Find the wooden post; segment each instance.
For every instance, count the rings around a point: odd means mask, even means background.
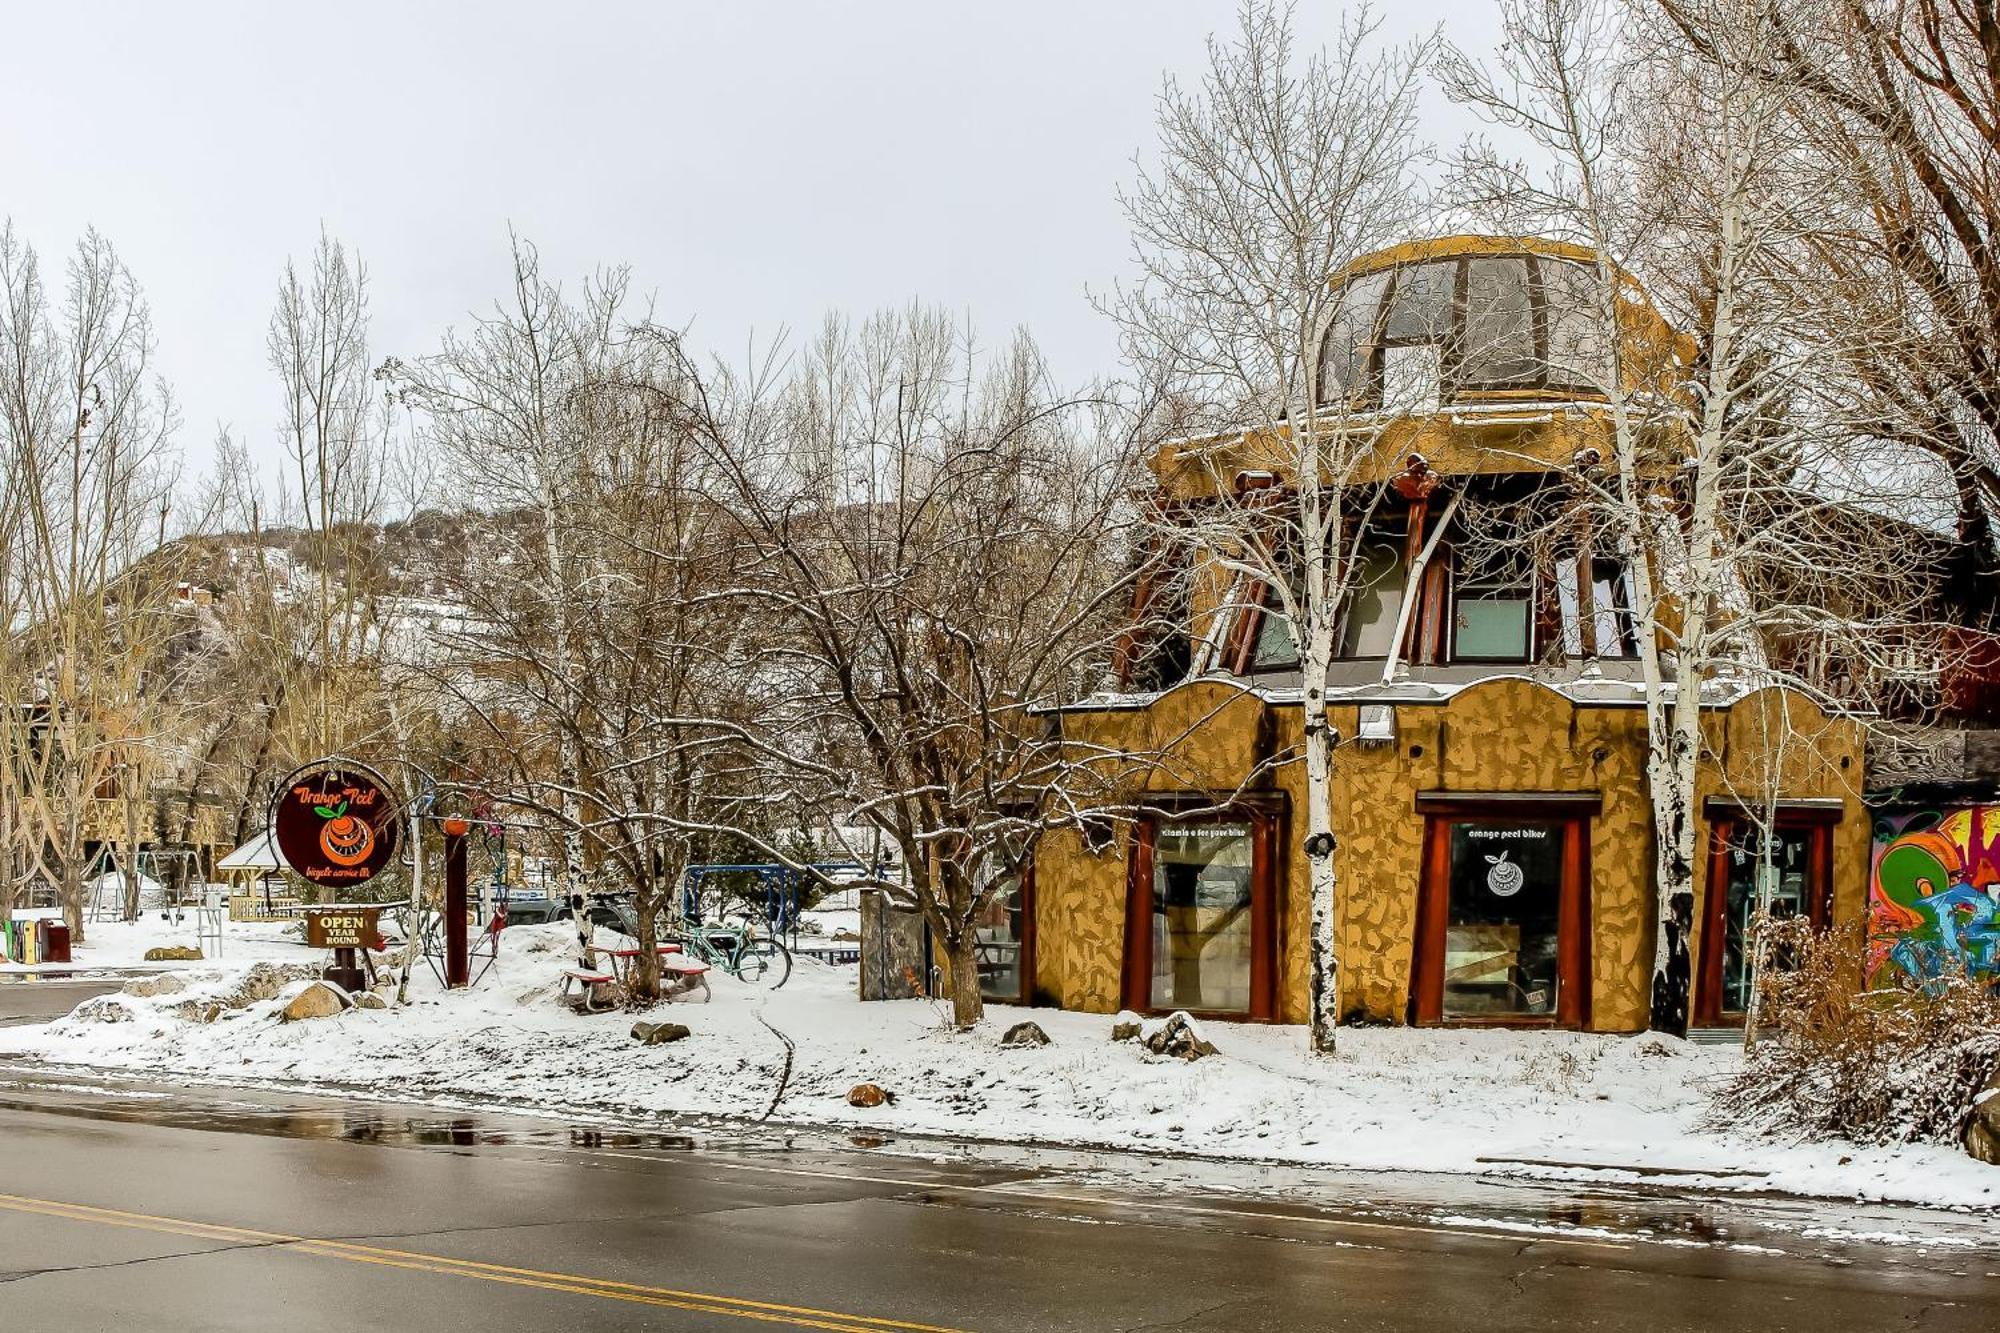
[[[445,838],[445,880],[444,929],[446,952],[445,980],[447,988],[463,988],[469,984],[467,861],[467,821],[458,819],[443,820]]]

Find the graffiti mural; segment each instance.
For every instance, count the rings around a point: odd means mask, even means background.
[[[1874,865],[1870,883],[1868,967],[1870,985],[1886,984],[1903,977],[1921,984],[1958,967],[1977,979],[2000,980],[2000,806],[1987,805],[1882,817],[1876,823]]]

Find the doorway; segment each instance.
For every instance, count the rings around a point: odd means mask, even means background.
[[[1815,930],[1824,930],[1832,919],[1831,840],[1834,820],[1814,812],[1780,810],[1774,824],[1760,823],[1741,814],[1710,813],[1710,848],[1693,1021],[1698,1026],[1741,1026],[1749,1009],[1754,943],[1752,923],[1763,902],[1774,917],[1807,916]]]

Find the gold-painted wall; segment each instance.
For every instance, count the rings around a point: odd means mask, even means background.
[[[1120,1006],[1120,984],[1132,832],[1119,829],[1107,848],[1093,853],[1072,833],[1046,839],[1038,847],[1035,860],[1036,990],[1047,999],[1071,1009],[1114,1013]],[[1149,793],[1232,792],[1256,767],[1257,738],[1266,705],[1257,696],[1224,680],[1199,680],[1170,691],[1146,707],[1060,715],[1067,734],[1136,757],[1139,784]]]
[[[1653,941],[1651,814],[1644,787],[1645,717],[1638,706],[1578,705],[1545,685],[1505,676],[1467,687],[1438,704],[1398,704],[1394,743],[1345,743],[1335,769],[1343,1013],[1352,1018],[1401,1023],[1407,1017],[1425,820],[1415,809],[1418,792],[1596,792],[1602,796],[1602,812],[1589,821],[1590,1026],[1597,1031],[1634,1031],[1645,1027]],[[1302,763],[1286,763],[1254,778],[1261,734],[1266,752],[1286,752],[1300,739],[1297,708],[1271,705],[1227,682],[1204,679],[1170,691],[1146,707],[1064,714],[1070,735],[1160,760],[1144,779],[1149,791],[1227,793],[1243,784],[1287,795],[1292,813],[1280,837],[1280,1019],[1305,1021],[1308,990],[1309,893],[1305,858],[1297,853],[1304,797]],[[1869,825],[1854,789],[1860,770],[1859,732],[1852,722],[1827,718],[1805,699],[1766,691],[1703,718],[1717,762],[1704,763],[1701,795],[1748,795],[1768,788],[1766,755],[1776,749],[1785,797],[1839,797],[1846,803],[1834,847],[1836,920],[1861,911]],[[1046,1000],[1071,1008],[1109,1013],[1118,1009],[1132,833],[1123,829],[1106,850],[1092,854],[1073,835],[1043,843],[1036,868],[1037,989]],[[1330,717],[1342,736],[1356,735],[1356,710],[1336,707]],[[1698,828],[1697,889],[1705,893],[1707,824]]]

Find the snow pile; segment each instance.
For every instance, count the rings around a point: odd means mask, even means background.
[[[995,1006],[979,1030],[950,1031],[945,1007],[924,1001],[858,1003],[851,972],[801,960],[789,985],[769,993],[714,974],[712,1002],[678,1001],[649,1014],[689,1025],[690,1038],[645,1048],[629,1039],[629,1014],[573,1015],[553,999],[575,946],[567,926],[509,929],[497,965],[474,990],[447,994],[420,968],[411,1006],[282,1026],[273,998],[203,1023],[180,1017],[188,994],[119,997],[125,1021],[101,1022],[80,1014],[40,1027],[0,1028],[0,1054],[193,1077],[379,1088],[386,1096],[484,1102],[558,1115],[759,1115],[771,1102],[787,1057],[779,1031],[797,1048],[774,1120],[882,1131],[1120,1148],[1332,1166],[1633,1179],[1665,1169],[1680,1184],[2000,1208],[2000,1172],[1944,1147],[1784,1143],[1703,1125],[1710,1091],[1741,1065],[1738,1051],[1658,1039],[1541,1032],[1372,1028],[1343,1030],[1337,1059],[1308,1057],[1302,1028],[1204,1022],[1203,1033],[1221,1052],[1192,1062],[1150,1055],[1139,1041],[1111,1042],[1112,1016]],[[1054,1039],[1048,1047],[1001,1048],[1000,1034],[1030,1016]],[[848,1106],[848,1090],[867,1081],[896,1094],[891,1104],[865,1109]],[[221,969],[203,970],[202,994],[227,986]]]

